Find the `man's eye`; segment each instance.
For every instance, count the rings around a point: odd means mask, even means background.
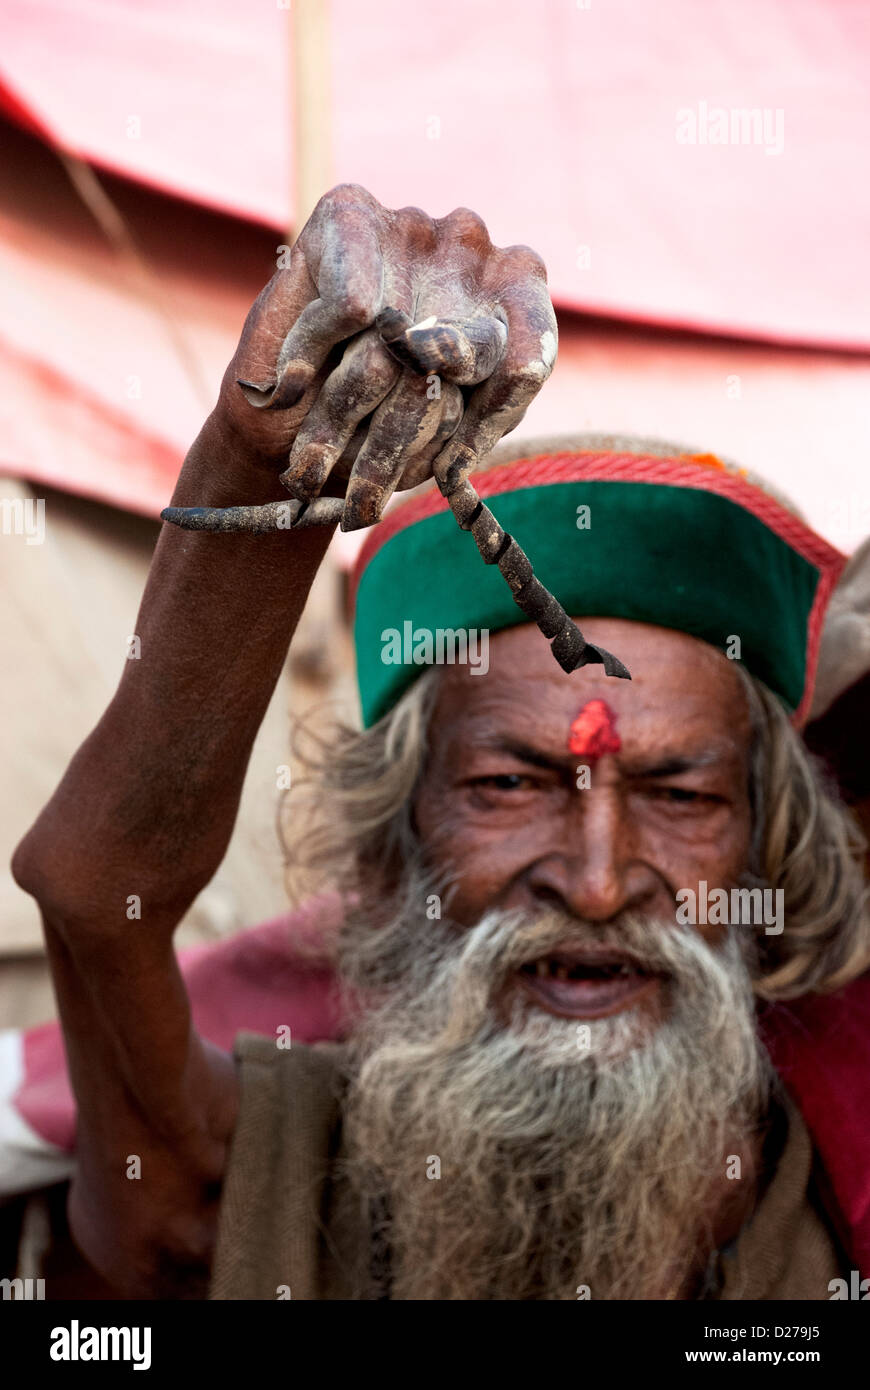
[[[712,794],[688,788],[671,786],[650,788],[650,794],[654,797],[665,802],[673,804],[711,804],[719,802],[723,799]]]
[[[486,776],[473,779],[472,785],[498,790],[509,791],[526,789],[530,785],[531,779],[521,774],[512,773],[510,774],[499,774]]]

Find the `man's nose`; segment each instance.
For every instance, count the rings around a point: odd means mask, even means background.
[[[526,873],[526,889],[534,898],[537,906],[557,907],[585,920],[605,922],[627,910],[640,909],[651,903],[660,887],[660,881],[653,868],[641,858],[635,830],[626,814],[618,790],[607,788],[600,791],[581,792],[560,823],[552,847],[535,860]]]

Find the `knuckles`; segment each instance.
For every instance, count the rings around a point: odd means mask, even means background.
[[[503,398],[506,405],[527,401],[537,393],[552,373],[554,358],[548,361],[544,356],[538,358],[532,357],[527,362],[517,364],[505,372],[503,390]]]
[[[427,254],[434,248],[437,237],[437,227],[434,219],[421,208],[413,205],[397,210],[396,219],[405,239],[414,251],[419,254]]]
[[[345,337],[363,330],[372,323],[379,309],[379,298],[374,290],[363,286],[356,287],[348,285],[343,290],[339,298],[334,301],[334,320],[336,331]]]
[[[516,244],[502,250],[501,255],[508,264],[513,277],[528,277],[547,281],[547,272],[545,263],[542,257],[530,247],[524,244]]]
[[[481,216],[465,206],[455,209],[436,224],[449,240],[477,250],[487,252],[492,249],[492,244],[485,224]]]
[[[313,216],[321,216],[339,209],[362,207],[384,214],[386,210],[370,192],[361,185],[350,182],[338,184],[321,196],[315,208]]]

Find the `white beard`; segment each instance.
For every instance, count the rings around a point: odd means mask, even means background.
[[[713,1248],[712,1225],[719,1211],[728,1154],[738,1153],[766,1113],[773,1071],[757,1032],[749,969],[735,934],[714,950],[693,929],[630,917],[604,929],[553,913],[535,919],[515,913],[491,912],[472,930],[420,919],[426,886],[416,881],[391,923],[375,928],[362,916],[349,923],[340,946],[340,972],[351,990],[375,991],[381,1002],[366,1009],[352,1039],[346,1126],[350,1179],[365,1204],[390,1213],[391,1297],[407,1299],[636,1299],[669,1297],[687,1286]],[[569,938],[626,948],[648,969],[668,972],[666,1016],[653,1028],[638,1008],[587,1023],[586,1046],[578,1046],[578,1024],[517,1001],[507,1019],[494,1005],[517,969]]]

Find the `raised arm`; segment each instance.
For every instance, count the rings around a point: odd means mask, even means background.
[[[218,867],[230,839],[250,751],[332,528],[279,529],[270,535],[205,534],[163,527],[136,626],[140,656],[127,662],[117,694],[16,853],[13,873],[40,904],[79,1112],[78,1163],[69,1206],[72,1230],[86,1255],[117,1288],[139,1296],[203,1296],[207,1281],[221,1180],[238,1104],[232,1061],[197,1037],[172,947],[174,927]],[[322,200],[294,248],[289,268],[279,270],[253,306],[215,408],[186,459],[172,502],[175,507],[252,505],[347,492],[343,524],[348,529],[375,521],[394,488],[419,482],[451,457],[468,469],[518,420],[553,366],[555,327],[541,264],[528,248],[493,249],[480,219],[463,209],[437,223],[415,208],[390,213],[362,189],[342,187]]]
[[[158,543],[136,627],[142,655],[128,662],[118,691],[96,729],[76,755],[58,790],[15,854],[14,874],[40,904],[78,1109],[78,1170],[71,1197],[70,1222],[83,1250],[114,1285],[142,1295],[198,1292],[207,1265],[211,1207],[234,1117],[235,1085],[230,1059],[205,1047],[192,1030],[188,1002],[171,947],[174,928],[222,860],[231,833],[250,751],[330,532],[317,530],[252,537],[190,535],[165,527]],[[281,491],[215,414],[208,420],[185,463],[175,496],[219,503],[251,497],[265,500]]]

